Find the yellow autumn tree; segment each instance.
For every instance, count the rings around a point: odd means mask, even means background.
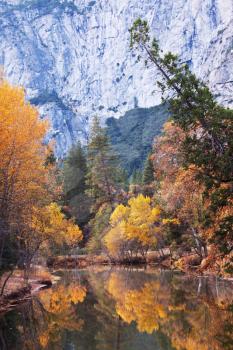
[[[21,231],[21,235],[19,237],[25,253],[25,259],[28,269],[32,260],[35,255],[41,248],[46,246],[48,248],[55,243],[59,246],[65,244],[72,248],[78,244],[83,238],[81,229],[76,225],[72,219],[67,220],[62,212],[60,207],[56,203],[52,203],[47,206],[41,207],[32,207],[32,215],[28,219],[25,229]]]
[[[161,211],[159,207],[153,205],[151,198],[139,194],[138,196],[130,199],[127,206],[121,205],[123,204],[118,205],[112,214],[110,220],[110,228],[104,238],[104,243],[111,257],[125,257],[127,256],[132,257],[133,253],[137,254],[139,253],[143,256],[145,256],[149,248],[156,247],[157,238],[156,237],[159,233],[163,224],[163,220],[161,216]]]
[[[0,81],[0,233],[0,266],[4,259],[5,249],[10,257],[10,264],[17,263],[26,266],[30,265],[31,260],[41,247],[50,242],[67,245],[73,247],[82,239],[82,233],[72,220],[66,220],[58,205],[50,202],[56,199],[59,190],[56,185],[54,168],[48,161],[52,151],[52,145],[45,145],[44,141],[49,126],[47,121],[41,119],[35,107],[31,106],[26,100],[23,89],[11,86],[6,81]]]
[[[125,255],[127,251],[131,250],[130,242],[126,239],[126,225],[130,209],[130,208],[123,205],[124,204],[119,204],[115,209],[112,214],[110,218],[110,224],[111,228],[108,231],[104,237],[104,245],[106,246],[107,250],[111,256],[120,258]]]
[[[130,212],[128,217],[127,224],[126,235],[128,240],[136,240],[139,244],[142,255],[151,247],[157,243],[156,235],[159,231],[159,227],[162,223],[161,216],[161,209],[157,206],[153,206],[152,201],[150,197],[145,197],[141,194],[136,197],[129,200],[128,205],[129,203]]]
[[[47,197],[48,184],[46,175],[47,171],[45,165],[45,161],[47,153],[47,147],[43,141],[48,129],[48,122],[40,119],[37,110],[26,101],[23,89],[14,87],[4,81],[0,81],[0,86],[0,219],[1,241],[0,240],[1,249],[0,250],[4,256],[4,248],[10,241],[8,236],[17,235],[21,228],[22,220],[36,203]]]

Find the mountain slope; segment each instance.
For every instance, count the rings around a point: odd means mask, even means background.
[[[0,63],[4,68],[5,75],[12,83],[24,86],[29,100],[38,106],[42,117],[48,117],[51,121],[51,131],[47,138],[55,138],[57,142],[56,155],[61,157],[66,153],[72,143],[79,139],[85,142],[88,134],[90,118],[95,114],[100,115],[103,119],[120,116],[137,105],[141,107],[149,107],[160,103],[160,96],[155,87],[156,75],[153,69],[145,70],[144,65],[135,63],[135,58],[129,50],[129,29],[135,19],[139,17],[146,18],[164,50],[171,50],[180,55],[182,60],[188,62],[191,68],[200,77],[205,80],[224,104],[232,103],[232,94],[233,68],[232,17],[233,5],[232,0],[145,0],[141,2],[136,0],[8,0],[0,0]]]
[[[136,108],[125,113],[126,114],[118,119],[114,118],[110,118],[106,120],[107,128],[107,132],[114,150],[119,155],[122,165],[128,172],[130,176],[134,170],[142,168],[145,160],[152,147],[154,137],[160,134],[163,124],[168,118],[168,113],[166,105],[160,105],[152,108]]]

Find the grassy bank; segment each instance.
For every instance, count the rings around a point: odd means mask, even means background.
[[[14,270],[9,277],[9,272],[5,272],[1,277],[0,282],[1,293],[0,300],[0,313],[6,312],[19,304],[24,302],[31,298],[32,294],[42,288],[51,286],[53,281],[53,277],[46,268],[39,267],[35,267],[26,280],[23,270]]]

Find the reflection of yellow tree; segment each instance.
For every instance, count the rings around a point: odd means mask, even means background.
[[[109,293],[115,297],[117,302],[116,306],[116,310],[118,314],[125,322],[130,323],[134,320],[137,324],[137,327],[140,332],[146,332],[151,334],[153,331],[158,329],[159,325],[159,320],[163,319],[167,317],[167,313],[164,306],[158,301],[158,296],[157,292],[159,288],[159,285],[157,281],[147,282],[139,290],[135,289],[128,289],[126,284],[122,283],[119,279],[119,275],[113,273],[110,278],[108,285],[108,289]]]
[[[223,347],[220,339],[221,337],[225,338],[224,342],[226,343],[225,333],[226,331],[225,326],[228,321],[228,317],[233,317],[229,313],[224,310],[219,308],[213,301],[203,301],[194,307],[187,309],[185,315],[186,321],[189,325],[189,331],[184,333],[184,325],[180,322],[174,322],[174,319],[166,328],[166,332],[170,337],[172,344],[176,350],[184,350],[182,349],[191,350],[216,350],[231,349],[231,347]],[[232,346],[233,339],[231,335],[231,344]],[[231,323],[232,328],[232,320]]]
[[[57,286],[57,288],[44,291],[40,295],[40,299],[44,307],[49,313],[58,314],[68,312],[72,306],[72,304],[76,304],[84,301],[86,294],[86,289],[82,286],[72,283],[68,286],[62,285]]]
[[[78,284],[72,283],[68,285],[59,285],[53,289],[47,290],[40,293],[39,302],[42,308],[45,313],[47,322],[41,327],[41,331],[39,335],[39,339],[40,345],[44,348],[46,348],[50,341],[54,342],[58,342],[61,335],[61,331],[65,329],[74,330],[81,330],[83,325],[83,320],[80,320],[77,316],[74,309],[75,305],[84,301],[86,294],[86,288]]]
[[[225,341],[227,335],[227,340],[232,346],[233,338],[226,331],[229,327],[229,321],[232,328],[232,323],[228,318],[232,316],[226,310],[226,306],[219,306],[218,301],[209,295],[204,298],[199,299],[190,286],[186,286],[186,289],[180,289],[172,283],[163,283],[160,279],[152,280],[148,279],[138,285],[138,282],[134,279],[132,275],[119,272],[113,272],[110,276],[107,283],[107,290],[116,302],[115,308],[117,313],[123,321],[129,324],[135,320],[137,327],[140,332],[146,332],[150,334],[159,329],[170,338],[172,346],[177,350],[223,350],[221,340]],[[182,290],[183,296],[178,303],[175,295]],[[228,323],[228,328],[224,327]],[[231,347],[226,347],[227,350]]]

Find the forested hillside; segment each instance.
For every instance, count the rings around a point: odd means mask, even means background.
[[[142,169],[145,161],[152,148],[154,137],[160,134],[163,124],[168,118],[168,109],[166,103],[152,108],[136,108],[125,113],[125,115],[118,119],[112,118],[107,119],[106,123],[107,125],[107,133],[114,150],[119,156],[123,168],[127,170],[128,175],[132,174],[134,170]]]

